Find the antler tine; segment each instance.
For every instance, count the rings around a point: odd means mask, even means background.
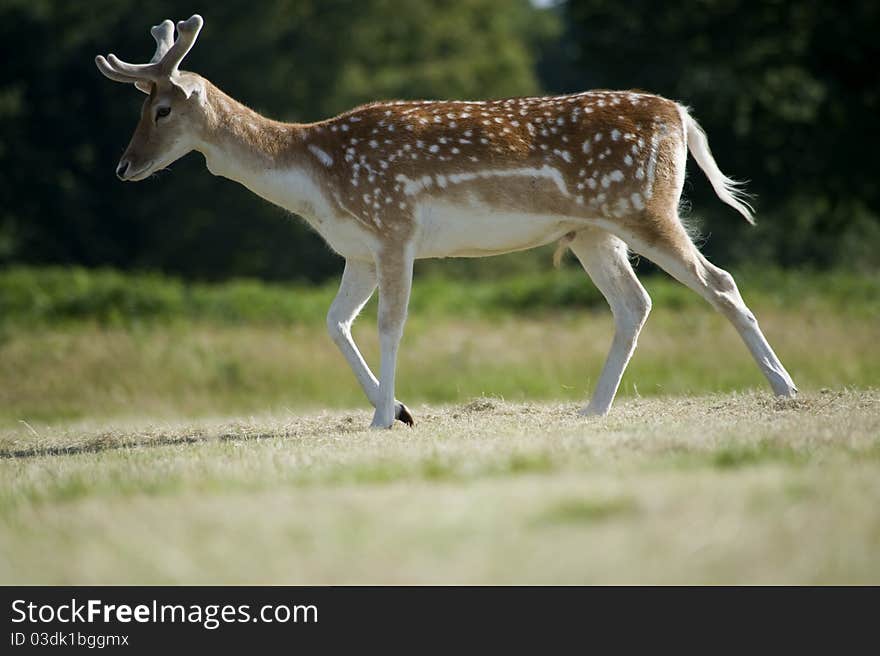
[[[112,69],[116,72],[134,79],[149,80],[156,81],[163,73],[161,62],[150,63],[146,64],[131,64],[121,60],[113,54],[108,54],[107,61]]]
[[[108,78],[115,81],[125,83],[136,83],[140,78],[128,74],[124,74],[118,71],[102,56],[99,55],[95,57],[95,62],[100,72]]]
[[[174,40],[174,23],[167,19],[158,25],[152,27],[150,31],[157,45],[156,50],[150,63],[160,62],[168,51],[173,46]]]
[[[161,63],[163,71],[166,75],[172,75],[177,72],[179,65],[193,46],[204,23],[202,16],[195,14],[188,19],[177,23],[178,37],[165,54]]]
[[[201,15],[195,14],[188,19],[177,23],[178,39],[174,40],[174,24],[168,19],[150,29],[157,46],[153,57],[148,64],[132,64],[122,61],[113,54],[109,54],[106,59],[102,56],[96,57],[96,64],[102,74],[115,81],[134,84],[149,94],[149,82],[158,82],[161,78],[170,79],[174,84],[179,65],[194,44],[204,23]]]

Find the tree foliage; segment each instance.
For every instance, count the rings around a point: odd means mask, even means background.
[[[599,0],[573,0],[565,7],[569,63],[557,84],[579,87],[629,87],[650,89],[689,105],[707,132],[722,169],[736,177],[750,179],[749,190],[757,195],[759,228],[747,232],[724,207],[714,201],[710,187],[699,173],[690,177],[696,214],[711,217],[703,229],[709,236],[704,249],[725,259],[769,260],[785,265],[880,267],[880,196],[875,159],[880,143],[877,119],[880,114],[880,39],[880,6],[876,3],[825,3],[805,1],[671,0],[660,5],[644,0],[616,3]]]
[[[880,265],[880,201],[874,156],[880,146],[876,123],[880,100],[877,3],[749,2],[742,0],[673,0],[669,2],[576,0],[541,9],[524,0],[360,0],[269,0],[259,3],[236,0],[205,8],[206,28],[185,64],[256,110],[278,119],[306,121],[327,117],[362,102],[385,98],[482,98],[605,87],[647,89],[687,103],[706,129],[722,169],[734,176],[751,179],[750,189],[758,195],[759,228],[749,229],[716,200],[700,174],[691,175],[686,191],[703,223],[708,255],[723,261],[747,260],[794,266],[845,266],[875,269]],[[154,50],[147,28],[166,17],[185,18],[192,10],[169,1],[112,0],[72,3],[43,0],[5,0],[0,11],[0,263],[61,264],[159,270],[201,279],[255,276],[271,279],[323,279],[341,269],[341,263],[306,226],[236,185],[208,175],[200,156],[190,155],[144,184],[119,184],[112,172],[135,124],[143,96],[134,90],[105,80],[94,68],[93,55],[113,51],[124,59],[144,62]]]
[[[147,61],[155,48],[148,29],[166,17],[184,18],[191,11],[161,0],[150,3],[147,15],[143,3],[125,0],[66,3],[23,0],[0,5],[0,46],[5,67],[0,87],[0,262],[67,263],[161,270],[198,278],[222,278],[238,274],[279,279],[321,279],[341,269],[341,263],[306,226],[236,185],[208,175],[200,156],[191,154],[155,178],[140,184],[121,184],[114,178],[114,167],[136,123],[143,96],[135,90],[107,81],[93,64],[95,54],[113,52],[130,61]],[[258,111],[279,119],[307,121],[322,118],[376,98],[477,97],[529,94],[540,90],[533,63],[541,38],[552,31],[553,23],[524,0],[469,0],[462,2],[367,0],[274,0],[259,2],[216,2],[206,14],[206,28],[184,64]]]

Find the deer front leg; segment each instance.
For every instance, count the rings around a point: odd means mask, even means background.
[[[327,315],[327,326],[329,334],[345,357],[370,403],[376,408],[379,403],[379,384],[360,352],[351,335],[351,326],[363,307],[372,295],[377,285],[376,267],[373,263],[347,259],[340,287]],[[415,423],[409,410],[403,403],[394,400],[394,414],[395,418],[411,426]]]
[[[378,401],[371,428],[391,428],[395,417],[394,408],[394,395],[396,367],[398,348],[407,314],[413,274],[413,258],[403,247],[391,247],[377,257],[379,296],[378,324],[381,359]]]

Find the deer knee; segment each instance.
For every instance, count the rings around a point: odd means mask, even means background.
[[[642,326],[647,319],[652,309],[652,300],[648,294],[644,289],[640,289],[640,294],[637,294],[635,306],[635,313],[639,320],[639,325]]]
[[[617,304],[613,309],[616,325],[619,330],[631,335],[636,336],[646,321],[652,308],[652,302],[650,297],[644,289],[638,289],[637,292],[626,298],[625,302]]]
[[[406,309],[396,312],[380,313],[378,324],[378,328],[380,335],[385,335],[391,337],[395,337],[399,339],[402,335],[407,316]]]
[[[380,334],[401,336],[406,322],[408,313],[408,302],[397,298],[393,298],[383,303],[380,295],[380,304],[378,316],[378,329]]]
[[[335,308],[331,307],[326,318],[326,324],[328,333],[335,343],[339,343],[346,340],[350,334],[350,325],[347,317],[343,317]]]

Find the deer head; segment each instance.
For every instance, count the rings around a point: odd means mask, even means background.
[[[203,110],[204,80],[196,74],[179,70],[179,65],[194,44],[204,23],[202,17],[196,14],[186,20],[177,23],[178,38],[174,41],[174,25],[169,19],[150,29],[157,46],[153,58],[148,64],[132,64],[121,61],[115,55],[97,56],[95,61],[99,71],[111,80],[131,84],[149,96],[142,105],[141,116],[131,140],[116,169],[117,176],[123,181],[138,181],[146,178],[193,150],[196,136],[204,119]]]

